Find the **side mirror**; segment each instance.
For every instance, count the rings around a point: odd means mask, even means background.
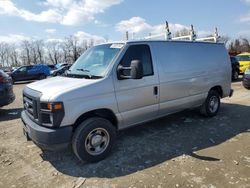
[[[131,78],[134,79],[142,79],[143,77],[143,67],[141,61],[137,60],[133,60],[131,63]]]
[[[138,60],[132,60],[131,62],[131,66],[129,67],[124,67],[121,65],[118,66],[118,71],[117,69],[118,73],[116,74],[118,74],[118,78],[119,80],[126,79],[142,79],[143,77],[143,69],[142,62]],[[124,71],[130,71],[130,76],[126,75],[125,75]]]

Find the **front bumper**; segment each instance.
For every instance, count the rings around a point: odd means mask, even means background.
[[[28,138],[29,138],[37,145],[41,148],[47,150],[59,150],[67,148],[70,144],[73,130],[72,126],[68,126],[60,128],[54,129],[42,127],[31,120],[24,110],[23,112],[22,110],[21,117],[24,125],[23,127],[24,135]]]

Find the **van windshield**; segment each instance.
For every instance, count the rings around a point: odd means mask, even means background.
[[[123,46],[123,44],[106,44],[102,45],[96,46],[88,50],[72,65],[67,74],[67,76],[75,77],[94,78],[100,78],[104,77],[109,66],[118,54]]]

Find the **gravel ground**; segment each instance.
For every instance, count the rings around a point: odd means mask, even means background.
[[[19,117],[22,109],[22,93],[25,83],[13,86],[16,94],[16,99],[14,103],[4,108],[0,109],[0,187],[6,188],[9,187],[64,187],[68,188],[91,187],[102,187],[106,188],[113,187],[200,187],[204,188],[227,187],[250,187],[250,92],[242,87],[241,82],[237,82],[232,84],[236,94],[231,98],[223,99],[221,109],[218,116],[210,119],[200,116],[197,110],[181,112],[146,124],[123,131],[118,135],[118,139],[111,155],[105,160],[95,164],[91,164],[79,162],[70,151],[54,152],[44,152],[31,142],[27,142],[22,133],[22,123]]]

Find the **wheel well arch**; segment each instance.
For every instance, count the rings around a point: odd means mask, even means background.
[[[222,87],[218,85],[219,86],[215,86],[210,89],[210,91],[214,90],[214,91],[218,92],[218,93],[222,99],[223,95],[223,91]]]
[[[113,111],[112,110],[103,108],[104,109],[98,109],[87,112],[83,114],[79,117],[78,118],[73,125],[73,130],[75,130],[77,128],[80,123],[89,118],[94,117],[100,117],[104,118],[108,120],[114,125],[117,130],[118,128],[118,121]]]

